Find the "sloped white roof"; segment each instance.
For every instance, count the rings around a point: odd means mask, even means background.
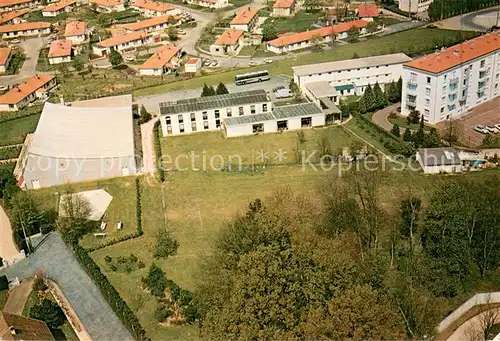
[[[35,132],[28,153],[37,155],[56,158],[83,159],[130,157],[134,155],[134,139],[131,95],[128,101],[124,101],[121,95],[116,107],[110,107],[107,103],[101,107],[97,105],[89,107],[69,106],[62,104],[45,103],[43,111]]]
[[[109,193],[102,189],[96,190],[84,191],[73,194],[80,197],[89,202],[91,210],[90,215],[88,219],[93,221],[97,221],[101,220],[103,216],[110,204],[113,198]],[[68,195],[61,195],[59,207],[59,216],[66,216],[66,213],[64,211],[64,204],[68,199]]]

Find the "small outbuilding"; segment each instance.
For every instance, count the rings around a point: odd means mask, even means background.
[[[201,58],[190,58],[185,64],[185,72],[188,73],[196,73],[202,66],[202,62]]]
[[[453,148],[422,148],[417,151],[416,158],[425,174],[451,173],[457,173],[462,172],[462,161],[459,156],[458,152]]]

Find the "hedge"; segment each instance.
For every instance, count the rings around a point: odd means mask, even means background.
[[[145,340],[145,331],[141,325],[137,317],[127,304],[121,297],[114,287],[111,284],[107,278],[101,271],[99,267],[89,255],[85,249],[76,244],[75,251],[76,258],[96,284],[114,312],[131,333],[136,340]]]
[[[143,234],[141,233],[140,235],[137,231],[136,233],[131,234],[112,239],[111,239],[104,243],[94,247],[87,248],[86,250],[89,252],[93,252],[115,244],[116,244],[132,239],[139,237]]]
[[[25,117],[36,115],[41,113],[43,108],[43,104],[38,104],[28,107],[24,108],[18,111],[10,111],[0,112],[0,123],[2,123],[14,120]]]
[[[153,138],[154,138],[155,158],[155,165],[158,176],[158,180],[161,182],[165,182],[165,173],[162,167],[160,167],[159,160],[161,160],[162,154],[160,136],[159,129],[160,125],[160,121],[156,121],[154,125]]]
[[[141,236],[143,235],[142,222],[142,212],[141,195],[140,182],[138,176],[135,181],[136,183],[136,209],[137,229],[137,236]]]

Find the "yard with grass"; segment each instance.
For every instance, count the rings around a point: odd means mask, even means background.
[[[270,17],[268,20],[272,21],[276,26],[278,34],[289,32],[301,32],[306,31],[312,28],[311,25],[319,20],[318,19],[322,14],[322,12],[315,13],[311,13],[304,11],[299,11],[295,16],[288,18],[276,18]]]
[[[24,117],[0,123],[0,145],[5,145],[22,144],[26,135],[35,131],[38,121],[40,117],[40,114]]]
[[[415,131],[419,129],[420,124],[409,124],[406,118],[406,117],[395,115],[397,114],[390,114],[388,117],[388,121],[393,124],[397,124],[398,126],[407,129],[405,128],[410,128],[411,130],[415,130]],[[424,124],[424,128],[425,130],[429,130],[432,128]]]
[[[172,83],[167,83],[157,86],[133,91],[134,96],[143,96],[177,90],[196,88],[202,87],[204,83],[213,84],[220,82],[232,82],[234,76],[248,71],[267,70],[273,75],[285,74],[292,75],[292,66],[331,61],[350,59],[356,54],[360,57],[364,57],[401,52],[411,55],[421,54],[433,51],[436,45],[450,45],[477,35],[475,32],[419,28],[389,35],[382,37],[377,37],[361,42],[341,46],[331,50],[324,50],[320,52],[297,55],[289,59],[282,60],[269,64],[219,73]],[[100,89],[100,86],[94,87],[89,85],[89,89]],[[69,82],[74,86],[79,87],[75,82]]]

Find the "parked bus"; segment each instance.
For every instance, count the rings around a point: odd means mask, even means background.
[[[240,75],[236,75],[234,78],[234,81],[236,85],[242,85],[252,83],[265,81],[270,80],[269,71],[265,70],[263,71],[252,72]]]

